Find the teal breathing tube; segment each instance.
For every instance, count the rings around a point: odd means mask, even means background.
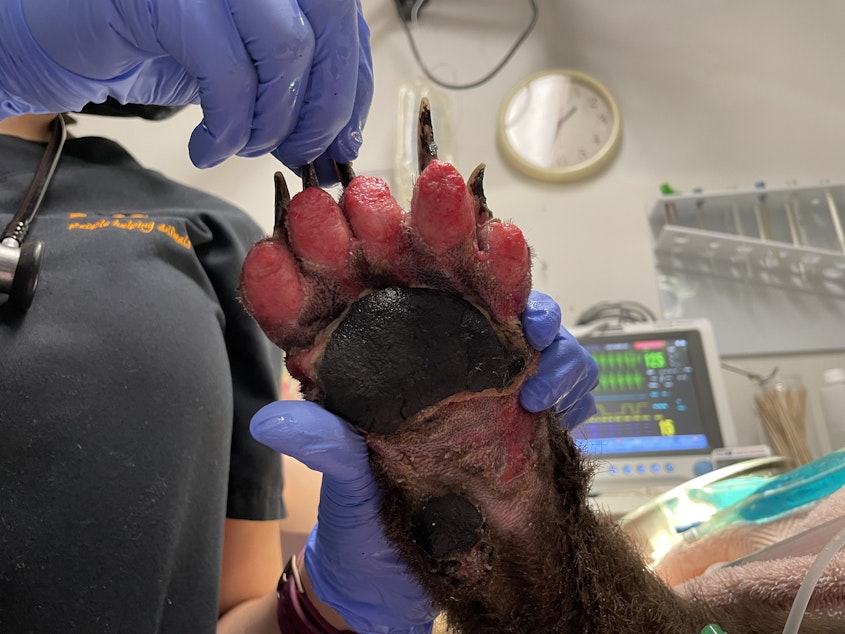
[[[740,501],[717,512],[705,522],[691,529],[689,537],[694,539],[740,523],[761,523],[770,521],[789,514],[818,501],[845,486],[845,449],[828,454],[814,461],[771,479]]]

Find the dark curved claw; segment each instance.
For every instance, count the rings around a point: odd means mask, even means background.
[[[421,101],[419,113],[418,128],[418,162],[420,174],[433,160],[438,159],[437,150],[437,146],[434,137],[431,116],[430,104],[427,98],[423,97]]]
[[[487,221],[493,218],[493,214],[487,205],[486,196],[483,189],[483,181],[486,165],[482,163],[475,168],[467,182],[468,189],[477,203],[478,207],[478,212],[476,220],[478,224],[482,224]]]
[[[303,189],[310,187],[319,187],[319,181],[315,167],[312,163],[308,163],[301,168],[302,172],[302,183]]]
[[[287,185],[283,173],[278,171],[274,174],[275,192],[275,215],[273,237],[277,240],[287,243],[288,238],[286,228],[286,221],[290,206],[291,199]]]
[[[346,188],[355,176],[355,174],[350,163],[338,163],[334,162],[335,168],[343,188]]]

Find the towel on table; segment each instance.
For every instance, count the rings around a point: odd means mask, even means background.
[[[845,517],[845,486],[810,507],[764,524],[744,524],[732,526],[689,543],[677,544],[655,567],[655,572],[682,595],[700,597],[712,605],[726,605],[736,601],[739,596],[752,597],[774,608],[789,609],[800,585],[828,537],[809,550],[806,544],[813,541],[809,537],[836,523],[837,518]],[[845,616],[845,549],[839,551],[827,567],[817,585],[808,608],[810,612]],[[768,547],[775,552],[777,544],[783,544],[782,552],[774,553],[778,558],[751,561],[735,566],[723,565]],[[805,536],[787,544],[783,541],[798,535]]]

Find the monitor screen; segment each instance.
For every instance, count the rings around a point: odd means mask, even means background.
[[[694,330],[665,333],[615,334],[580,341],[599,364],[600,383],[594,392],[598,413],[579,427],[576,441],[586,453],[600,455],[621,455],[707,453],[723,445],[709,378],[704,360],[700,333]]]
[[[573,430],[573,438],[582,450],[598,462],[593,489],[598,490],[608,486],[623,487],[679,483],[712,468],[710,458],[712,450],[735,444],[735,435],[725,394],[716,346],[709,323],[705,320],[682,320],[678,321],[624,325],[599,331],[573,332],[596,361],[600,372],[599,384],[593,393],[596,401],[597,414]]]

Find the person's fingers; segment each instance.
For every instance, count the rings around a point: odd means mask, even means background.
[[[171,14],[159,23],[157,33],[161,47],[182,65],[190,76],[197,81],[204,120],[194,129],[189,142],[189,152],[192,162],[199,167],[209,167],[219,163],[242,149],[250,137],[258,80],[258,75],[240,34],[236,29],[227,2],[205,2],[192,6],[183,0],[181,13]]]
[[[598,364],[590,355],[584,352],[584,370],[583,378],[568,391],[560,399],[554,406],[555,410],[563,414],[563,423],[568,429],[572,429],[592,416],[596,413],[596,404],[592,392],[598,384],[599,376]]]
[[[301,0],[300,5],[314,32],[315,47],[308,85],[295,128],[283,143],[271,153],[288,167],[299,167],[316,159],[323,154],[351,119],[357,93],[359,57],[360,53],[357,4],[350,0]]]
[[[294,458],[310,468],[323,474],[318,515],[323,535],[333,536],[338,530],[361,540],[369,539],[372,532],[372,523],[377,516],[381,497],[370,469],[366,444],[363,438],[344,420],[308,401],[278,401],[267,405],[253,416],[249,427],[253,437],[281,454]]]
[[[352,114],[349,120],[329,147],[328,154],[333,161],[340,163],[348,163],[357,158],[363,139],[363,131],[368,115],[373,96],[374,77],[373,72],[373,64],[370,45],[370,30],[363,17],[360,2],[358,2],[358,34],[360,50],[358,60],[358,80]]]
[[[578,400],[567,409],[560,412],[560,419],[563,426],[567,429],[571,430],[595,415],[597,411],[595,400],[592,392],[587,392]]]
[[[256,69],[258,80],[257,93],[250,137],[245,146],[237,153],[241,156],[258,156],[269,152],[286,140],[296,126],[306,94],[315,46],[314,31],[296,2],[289,0],[230,0],[233,18]]]
[[[553,343],[543,351],[536,373],[525,381],[520,391],[520,402],[525,409],[532,412],[538,412],[557,404],[558,411],[570,407],[583,396],[595,388],[598,380],[598,365],[592,357],[565,328],[561,327]]]
[[[556,340],[546,349],[542,355],[535,374],[527,379],[520,390],[520,402],[527,411],[538,412],[547,409],[556,403],[563,397],[570,395],[576,387],[585,377],[587,370],[580,355],[576,358],[567,355],[567,351],[572,347],[571,341],[562,338]]]
[[[310,468],[339,480],[356,481],[363,475],[369,475],[368,452],[364,439],[345,421],[313,403],[305,401],[278,401],[267,405],[257,412],[251,420],[250,429],[253,436],[260,442],[303,463]]]
[[[532,290],[522,317],[523,329],[528,343],[537,350],[543,351],[554,341],[558,334],[561,324],[561,310],[558,304],[549,296],[538,291]]]
[[[198,85],[195,79],[185,71],[181,63],[170,57],[161,56],[144,62],[142,73],[148,76],[157,78],[156,82],[132,82],[131,90],[124,90],[120,84],[112,87],[111,92],[113,97],[124,103],[152,104],[158,106],[183,106],[193,104],[199,104],[200,98]]]

